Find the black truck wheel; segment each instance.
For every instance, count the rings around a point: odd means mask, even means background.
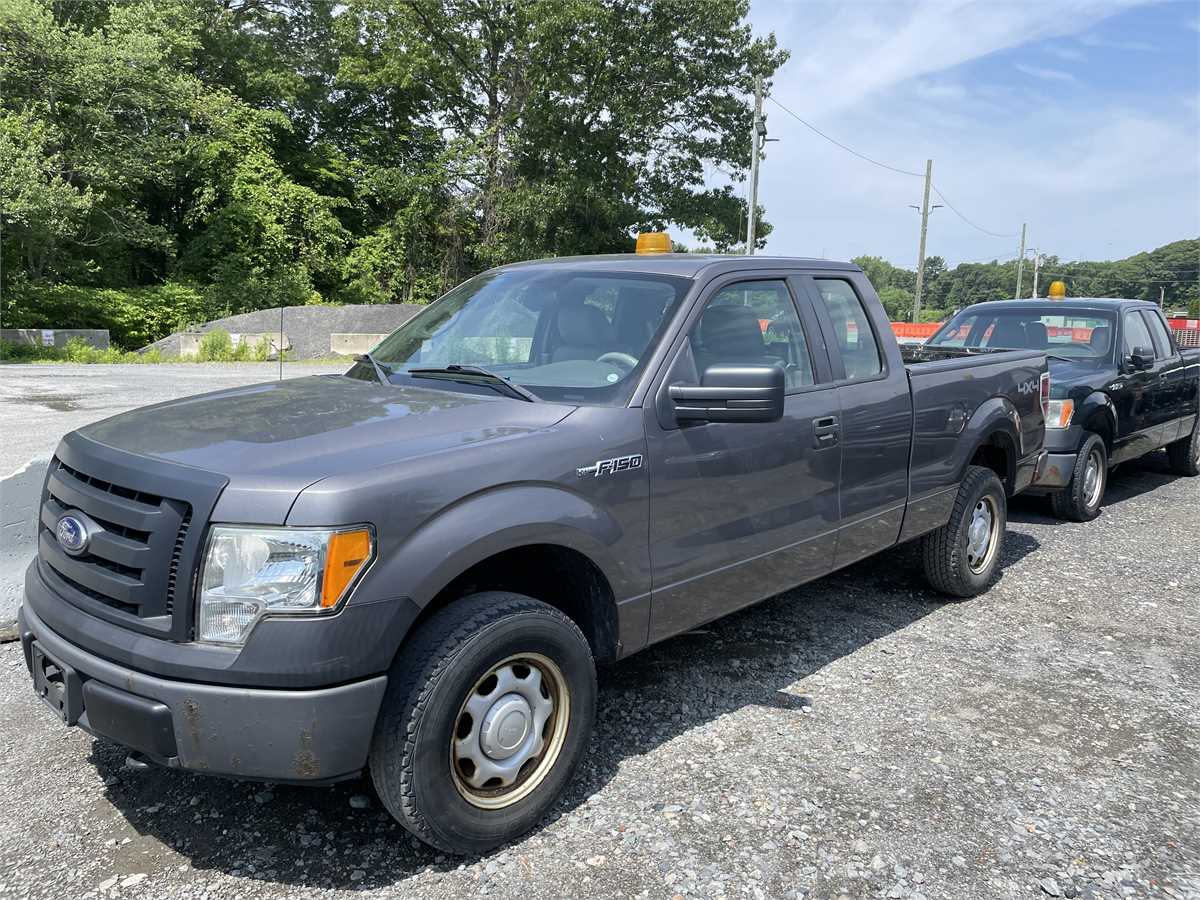
[[[1097,433],[1087,432],[1078,452],[1068,487],[1050,494],[1053,511],[1057,517],[1081,522],[1093,520],[1099,513],[1106,487],[1108,476],[1107,452],[1103,439]]]
[[[922,538],[922,553],[925,573],[930,585],[942,593],[963,598],[975,596],[987,589],[996,573],[1006,530],[1006,498],[1003,486],[994,472],[986,468],[971,465],[960,487],[950,519],[946,524]]]
[[[1175,474],[1187,476],[1195,476],[1200,474],[1200,417],[1197,418],[1190,435],[1168,445],[1167,449],[1170,469]]]
[[[391,671],[370,754],[370,772],[381,801],[396,820],[424,842],[453,854],[480,854],[522,835],[539,821],[570,779],[590,735],[596,704],[596,677],[590,646],[576,625],[557,609],[529,597],[505,592],[485,592],[457,601],[433,615],[401,649]]]

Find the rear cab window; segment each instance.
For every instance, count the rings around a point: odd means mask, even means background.
[[[879,346],[864,305],[849,282],[841,279],[813,278],[819,297],[832,322],[835,344],[840,352],[847,380],[858,380],[876,377],[882,373],[883,367]]]

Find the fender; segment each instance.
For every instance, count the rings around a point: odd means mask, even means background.
[[[1084,423],[1088,422],[1098,411],[1105,416],[1110,429],[1110,437],[1108,449],[1110,453],[1118,435],[1116,407],[1110,396],[1102,391],[1093,391],[1081,402],[1072,419],[1072,426],[1082,433]]]
[[[589,558],[602,571],[618,600],[648,592],[650,586],[638,584],[636,573],[616,564],[615,545],[625,536],[623,527],[609,513],[573,491],[547,483],[522,483],[494,487],[461,499],[427,520],[382,563],[381,569],[372,575],[396,585],[419,607],[423,608],[453,579],[477,563],[500,552],[531,544],[545,543],[571,548]]]
[[[956,472],[956,481],[961,482],[972,459],[981,446],[992,443],[1004,448],[1006,459],[1006,472],[1003,478],[1007,489],[1011,491],[1016,469],[1016,463],[1021,455],[1020,446],[1019,414],[1014,405],[1006,397],[994,396],[983,402],[975,411],[962,431],[953,459],[952,470]]]

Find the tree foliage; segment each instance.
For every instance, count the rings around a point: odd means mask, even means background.
[[[745,22],[749,0],[139,0],[7,0],[0,9],[0,188],[4,313],[16,311],[13,300],[48,284],[124,290],[176,281],[195,285],[214,314],[322,299],[353,302],[426,301],[477,270],[508,261],[550,255],[631,250],[636,230],[673,223],[723,250],[736,243],[746,204],[730,190],[708,187],[705,172],[748,168],[750,111],[744,98],[756,72],[769,78],[786,57],[771,37],[755,40]]]
[[[1121,297],[1162,301],[1167,309],[1200,309],[1200,238],[1176,242],[1120,260],[1063,262],[1053,255],[1044,257],[1039,274],[1038,296],[1046,296],[1051,281],[1064,280],[1070,297]],[[979,302],[1012,298],[1017,290],[1017,261],[962,264],[950,270],[940,256],[927,257],[922,304],[922,320],[939,321],[951,312]],[[880,257],[860,256],[853,260],[870,278],[893,321],[910,321],[915,290],[915,272],[895,266]],[[1033,292],[1033,262],[1027,261],[1022,272],[1020,297],[1029,298]]]

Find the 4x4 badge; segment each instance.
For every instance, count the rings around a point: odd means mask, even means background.
[[[590,466],[576,468],[577,474],[581,477],[591,476],[596,477],[639,468],[641,467],[643,458],[641,454],[635,454],[626,456],[602,460],[598,460]]]

